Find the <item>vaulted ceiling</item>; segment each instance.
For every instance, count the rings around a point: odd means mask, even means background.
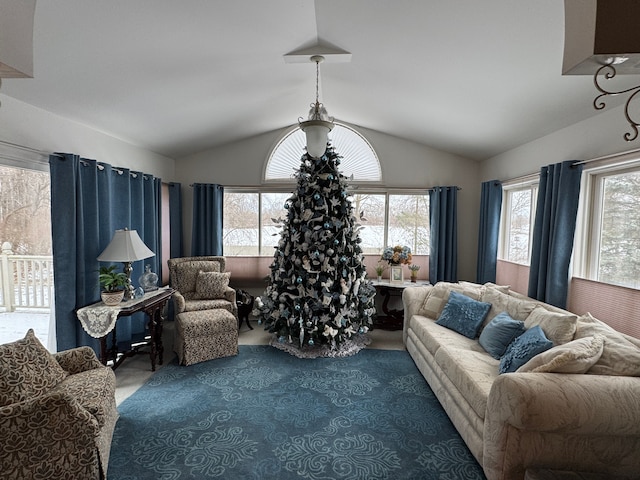
[[[2,93],[175,159],[226,143],[291,125],[306,113],[315,96],[315,63],[284,63],[284,54],[322,42],[352,53],[350,63],[326,62],[321,65],[321,100],[335,119],[411,140],[479,161],[599,113],[591,105],[595,92],[590,76],[561,76],[564,35],[564,9],[562,0],[268,0],[54,0],[37,0],[34,27],[34,79],[4,79]]]

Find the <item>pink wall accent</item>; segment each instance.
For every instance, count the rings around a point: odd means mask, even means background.
[[[527,296],[528,288],[529,266],[510,262],[502,260],[498,260],[497,264],[496,279],[496,283],[500,285],[509,285],[512,290]]]

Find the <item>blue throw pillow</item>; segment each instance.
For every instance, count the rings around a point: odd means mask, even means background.
[[[500,362],[499,373],[515,372],[518,368],[526,363],[532,358],[538,354],[550,349],[553,345],[551,341],[547,339],[540,326],[535,326],[524,333],[511,342],[508,347]]]
[[[491,304],[477,301],[465,295],[451,290],[449,298],[441,314],[436,323],[440,325],[453,330],[467,337],[472,339],[476,337],[479,329],[490,309]]]
[[[479,338],[480,345],[495,359],[500,359],[504,354],[509,344],[516,338],[523,334],[526,330],[523,321],[515,320],[511,318],[507,312],[502,312],[492,319],[489,323],[483,330]]]

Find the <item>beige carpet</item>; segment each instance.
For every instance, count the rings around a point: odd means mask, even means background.
[[[131,395],[150,378],[152,374],[149,356],[144,354],[140,354],[125,360],[116,370],[116,400],[118,404]],[[402,331],[389,331],[377,329],[370,332],[371,343],[367,348],[372,349],[395,350],[403,350]],[[239,333],[239,345],[268,345],[270,340],[270,334],[257,324],[255,320],[251,320],[254,330],[250,330],[244,324]],[[163,341],[164,349],[164,364],[170,362],[175,356],[173,349],[174,321],[164,322]],[[163,367],[157,365],[157,369]]]

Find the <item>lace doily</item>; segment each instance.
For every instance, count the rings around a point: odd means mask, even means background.
[[[120,312],[121,308],[105,306],[95,307],[91,306],[82,308],[77,311],[77,316],[81,323],[84,330],[90,335],[95,338],[100,338],[106,335],[113,330]]]
[[[269,344],[272,346],[299,358],[341,357],[345,357],[354,355],[371,343],[369,336],[365,334],[357,334],[339,344],[337,347],[332,349],[330,345],[318,345],[310,346],[306,345],[302,348],[299,348],[296,343],[280,342],[274,334]]]

